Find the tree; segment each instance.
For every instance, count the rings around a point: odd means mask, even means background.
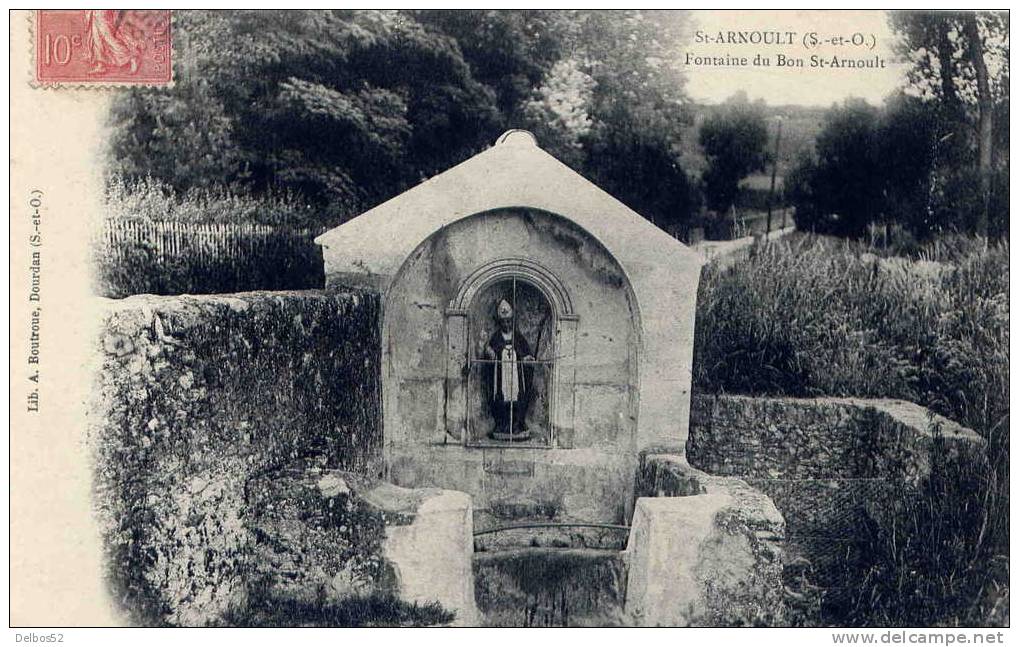
[[[244,11],[238,12],[182,12],[178,26],[186,34],[182,70],[174,93],[136,89],[114,109],[116,170],[129,178],[150,175],[182,191],[209,183],[209,177],[255,195],[290,190],[320,207],[328,220],[342,220],[471,155],[496,136],[500,127],[494,92],[474,79],[454,40],[398,13],[375,11],[319,11],[279,12]]]
[[[577,168],[583,168],[586,158],[583,141],[590,135],[594,122],[590,112],[596,82],[575,58],[559,60],[552,68],[543,82],[523,104],[523,119],[545,148],[554,152],[563,161]]]
[[[708,162],[708,167],[703,176],[704,191],[709,207],[723,212],[737,202],[740,180],[755,171],[763,170],[767,157],[766,150],[768,135],[765,116],[762,105],[748,103],[745,94],[734,97],[704,121],[699,132],[699,140]]]
[[[999,174],[995,167],[1007,169],[1007,154],[995,154],[996,143],[1003,137],[996,133],[995,115],[1002,113],[1000,106],[1008,104],[1009,62],[1008,58],[1009,20],[1007,12],[940,11],[903,11],[890,13],[891,26],[900,36],[899,50],[912,64],[909,76],[911,91],[941,106],[941,118],[947,124],[956,124],[951,135],[971,142],[976,151],[975,160],[959,159],[936,160],[939,167],[960,167],[967,163],[976,165],[979,186],[979,198],[967,223],[978,235],[986,235],[993,215],[992,206],[996,201],[994,177]],[[997,129],[1007,131],[1007,123]]]
[[[175,91],[137,89],[117,99],[113,112],[113,171],[128,184],[149,177],[182,193],[219,187],[253,196],[291,195],[322,215],[319,225],[334,225],[485,149],[507,128],[522,127],[538,130],[541,144],[638,211],[660,222],[688,215],[689,186],[679,165],[678,140],[684,114],[681,71],[670,62],[688,20],[678,12],[516,11],[333,11],[288,11],[178,12],[176,18],[178,67]]]
[[[596,133],[589,140],[587,171],[594,182],[663,229],[674,231],[685,225],[694,209],[692,188],[679,163],[678,155],[671,145],[671,130],[675,122],[666,115],[650,109],[632,115],[615,115],[615,126],[609,127],[604,120],[598,124]]]
[[[569,12],[534,10],[507,11],[503,10],[422,10],[408,13],[420,22],[453,39],[459,48],[475,79],[494,91],[498,108],[509,122],[518,117],[522,105],[529,98],[533,89],[541,84],[555,64],[568,55],[565,45],[573,28]]]
[[[984,54],[984,46],[975,14],[967,13],[963,19],[963,33],[967,42],[967,52],[976,77],[979,132],[979,166],[982,200],[983,204],[975,228],[977,234],[986,237],[988,230],[989,209],[991,197],[991,186],[993,147],[993,99],[991,95],[989,76]]]
[[[851,236],[861,235],[869,224],[900,224],[920,239],[942,230],[951,229],[958,223],[957,204],[967,202],[958,192],[968,183],[956,181],[947,183],[935,164],[942,155],[954,156],[951,138],[944,140],[944,126],[938,106],[917,97],[900,93],[891,97],[880,110],[861,101],[851,101],[829,110],[817,139],[816,152],[803,158],[786,180],[786,194],[797,207],[797,223],[804,228]]]
[[[681,225],[692,211],[690,184],[680,165],[678,144],[682,126],[691,118],[685,106],[684,80],[677,53],[690,28],[689,16],[686,12],[635,10],[618,11],[564,10],[560,11],[519,11],[431,12],[426,19],[455,37],[477,78],[496,89],[507,127],[525,127],[535,132],[542,146],[640,213],[665,228]]]
[[[879,220],[887,227],[897,222],[922,239],[935,231],[950,226],[952,219],[939,210],[932,196],[935,164],[940,139],[942,135],[937,110],[927,102],[902,94],[890,98],[881,112],[876,134],[877,148],[876,156],[878,185],[871,190],[879,194],[875,199],[881,202]]]
[[[884,205],[884,196],[879,141],[879,111],[862,100],[847,100],[843,105],[834,107],[828,112],[816,142],[816,155],[803,160],[790,175],[787,190],[795,205],[797,225],[802,228],[850,236],[858,236],[864,233],[868,224],[881,219]]]
[[[587,158],[583,171],[596,183],[632,208],[667,230],[675,230],[685,225],[694,210],[694,197],[690,183],[680,163],[680,141],[683,126],[691,121],[679,53],[691,27],[687,12],[642,10],[608,11],[577,11],[573,16],[576,28],[567,46],[586,62],[588,73],[595,82],[589,112],[593,125],[583,140]]]

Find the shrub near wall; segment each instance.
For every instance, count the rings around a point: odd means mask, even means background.
[[[377,295],[362,293],[291,292],[191,297],[136,297],[108,303],[99,348],[100,357],[90,439],[95,467],[95,507],[105,539],[111,593],[137,624],[215,625],[224,614],[244,604],[251,575],[254,538],[249,523],[247,485],[254,479],[297,459],[312,458],[325,467],[376,477],[380,466],[379,301]]]

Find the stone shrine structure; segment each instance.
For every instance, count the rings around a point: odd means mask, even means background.
[[[383,294],[382,387],[385,478],[402,487],[434,487],[467,492],[473,499],[476,527],[523,519],[608,523],[628,523],[634,498],[634,475],[640,453],[649,449],[683,456],[688,434],[695,305],[702,258],[541,149],[530,132],[507,131],[491,148],[315,239],[323,248],[327,286],[369,287]],[[491,405],[494,383],[510,385],[527,394],[524,423],[496,428]],[[509,355],[486,349],[491,339],[499,346],[499,309],[513,317],[503,328]],[[512,381],[526,374],[527,384]]]
[[[886,400],[765,398],[711,394],[690,395],[698,256],[540,149],[529,133],[511,130],[494,147],[318,238],[332,290],[163,297],[144,295],[106,302],[93,428],[98,520],[110,554],[127,556],[114,573],[131,575],[117,596],[156,625],[278,625],[280,610],[328,605],[379,592],[422,607],[436,601],[450,624],[498,626],[776,626],[811,624],[823,596],[848,584],[833,550],[857,544],[858,528],[893,527],[897,505],[921,491],[937,460],[968,461],[981,455],[984,439],[913,404]],[[225,344],[208,330],[230,331]]]

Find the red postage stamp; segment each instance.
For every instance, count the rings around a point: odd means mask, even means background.
[[[172,24],[170,10],[37,10],[35,17],[35,82],[44,85],[167,85],[172,83]]]

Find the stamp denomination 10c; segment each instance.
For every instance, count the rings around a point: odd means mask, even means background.
[[[34,37],[35,83],[45,85],[171,85],[173,80],[171,18],[169,10],[38,10],[35,14]]]

